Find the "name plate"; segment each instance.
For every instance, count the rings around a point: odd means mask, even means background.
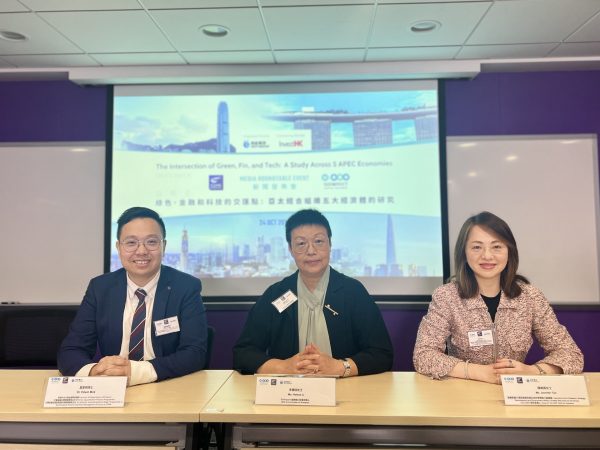
[[[255,404],[283,405],[336,406],[336,377],[331,377],[311,376],[309,377],[285,375],[268,375],[266,376],[256,375],[256,389]]]
[[[127,383],[127,377],[117,376],[87,377],[50,377],[47,383],[43,407],[52,408],[61,408],[70,407],[75,408],[98,407],[124,407],[125,395]]]
[[[502,375],[501,378],[503,389],[505,405],[524,405],[569,406],[586,406],[590,404],[585,377],[581,375]]]

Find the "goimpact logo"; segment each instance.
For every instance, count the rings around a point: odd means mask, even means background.
[[[351,176],[347,173],[330,173],[328,174],[326,173],[321,176],[322,181],[327,182],[345,182],[349,181],[350,177]]]
[[[224,184],[223,175],[209,175],[209,190],[223,190]]]

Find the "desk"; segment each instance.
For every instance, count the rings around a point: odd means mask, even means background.
[[[136,444],[173,442],[172,447],[191,449],[193,424],[199,422],[199,412],[230,376],[231,370],[197,372],[180,378],[127,388],[124,408],[43,408],[46,379],[51,376],[59,376],[58,372],[51,370],[1,370],[0,375],[0,442],[27,443],[99,443],[109,441]]]
[[[251,446],[255,443],[268,442],[275,446],[279,444],[314,444],[322,446],[330,444],[407,444],[496,446],[564,446],[571,448],[578,446],[598,447],[600,443],[600,373],[586,373],[591,406],[564,407],[505,406],[501,386],[459,379],[434,380],[412,372],[389,372],[383,374],[337,380],[337,407],[254,405],[255,377],[233,374],[204,408],[199,416],[202,422],[224,422],[226,427],[226,447],[241,448]]]

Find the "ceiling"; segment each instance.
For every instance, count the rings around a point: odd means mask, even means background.
[[[142,80],[149,74],[157,78],[160,74],[186,82],[198,77],[211,81],[223,76],[238,80],[252,76],[259,79],[271,74],[338,78],[350,74],[356,78],[391,77],[403,72],[405,78],[472,75],[481,70],[530,70],[541,67],[558,68],[600,68],[600,0],[465,0],[459,1],[433,0],[0,0],[0,31],[22,33],[28,40],[17,42],[0,38],[0,78],[9,76],[65,74],[99,82],[112,82],[120,78],[134,82]],[[209,37],[199,28],[208,24],[222,26],[230,30],[226,37]],[[436,22],[440,27],[430,32],[411,32],[411,25],[424,20]]]

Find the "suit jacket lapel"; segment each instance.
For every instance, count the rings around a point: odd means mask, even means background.
[[[156,338],[154,321],[165,318],[166,314],[166,309],[171,291],[171,279],[169,271],[163,266],[161,266],[161,272],[157,286],[154,302],[152,316],[152,323],[151,328],[153,349],[156,357],[162,356],[163,350]]]
[[[325,297],[324,304],[323,313],[325,317],[328,329],[330,342],[332,353],[336,354],[344,345],[343,341],[347,339],[351,341],[352,337],[346,336],[344,331],[345,315],[349,313],[345,310],[345,299],[338,293],[342,288],[342,279],[339,273],[331,268],[329,283]]]
[[[287,315],[292,326],[292,347],[294,352],[297,352],[299,347],[298,324],[298,301],[296,301],[285,310],[281,313]],[[297,298],[297,285],[299,273],[297,270],[296,273],[289,277],[287,284],[281,294],[287,292],[287,290],[291,290]]]
[[[127,280],[125,271],[123,268],[122,273],[116,274],[116,279],[114,284],[110,288],[108,298],[112,300],[109,302],[108,321],[108,331],[107,336],[110,348],[115,351],[110,353],[119,355],[123,337],[123,319],[125,304],[127,296]]]

